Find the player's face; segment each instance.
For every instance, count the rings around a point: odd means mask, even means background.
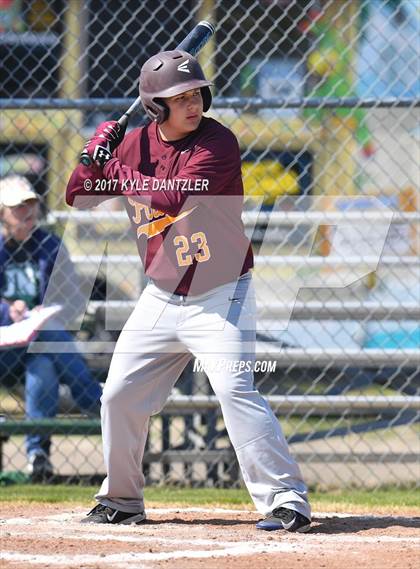
[[[160,125],[160,130],[165,140],[177,140],[186,136],[198,128],[202,117],[203,109],[203,102],[200,89],[192,89],[176,96],[164,99],[169,109],[169,117],[165,122]]]
[[[38,216],[38,204],[37,200],[28,200],[14,207],[4,207],[2,213],[2,219],[4,228],[6,235],[13,238],[18,241],[23,241],[29,237],[33,230],[36,224]]]

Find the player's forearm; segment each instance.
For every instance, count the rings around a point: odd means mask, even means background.
[[[101,180],[105,180],[101,168],[94,164],[89,167],[79,164],[75,169],[72,174],[67,185],[66,192],[66,203],[71,206],[80,209],[88,209],[96,206],[104,199],[108,199],[113,196],[108,196],[96,191],[95,188],[99,187]]]

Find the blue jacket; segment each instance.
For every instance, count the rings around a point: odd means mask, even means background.
[[[86,301],[80,292],[80,281],[73,264],[65,247],[58,236],[38,227],[22,245],[26,251],[38,265],[40,276],[40,295],[39,304],[43,302],[48,286],[47,304],[62,304],[63,309],[59,316],[64,323],[70,323],[85,309]],[[4,267],[10,256],[5,244],[4,236],[0,234],[0,293],[4,286]],[[9,315],[9,306],[4,300],[0,299],[0,326],[12,324]],[[59,252],[58,261],[54,273],[54,277],[48,287],[49,281]]]

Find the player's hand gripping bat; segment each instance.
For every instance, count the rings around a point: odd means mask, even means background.
[[[178,46],[175,48],[177,49],[185,51],[194,56],[199,52],[201,48],[205,45],[214,33],[214,29],[213,25],[206,21],[200,21]],[[117,121],[121,130],[125,131],[130,116],[141,103],[141,97],[139,96],[121,117]],[[82,152],[80,160],[81,163],[87,166],[91,165],[93,161],[90,155],[86,152]]]

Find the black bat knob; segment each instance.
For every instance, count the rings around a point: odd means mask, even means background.
[[[90,156],[88,154],[84,153],[82,153],[80,159],[80,163],[86,166],[90,166],[92,164],[92,160]]]

